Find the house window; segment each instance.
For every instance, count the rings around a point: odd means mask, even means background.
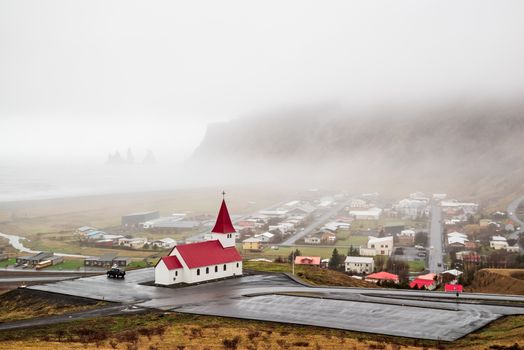
[[[178,271],[175,271],[175,276],[178,276]]]
[[[236,266],[238,269],[239,267],[239,263],[237,261]]]
[[[209,274],[209,267],[206,267],[206,274]]]
[[[226,264],[224,264],[223,267],[223,271],[226,271]]]
[[[215,272],[218,272],[218,266],[215,266]]]
[[[197,269],[197,276],[201,275],[200,274],[200,269]]]
[[[373,244],[372,243],[371,248],[375,248],[375,245]]]

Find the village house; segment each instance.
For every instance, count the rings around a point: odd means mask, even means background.
[[[429,273],[429,274],[417,276],[415,279],[410,282],[409,287],[412,289],[419,289],[434,290],[437,286],[436,274],[432,273]]]
[[[321,242],[323,242],[326,244],[333,244],[335,243],[337,238],[336,234],[335,234],[331,232],[324,232],[321,237]]]
[[[498,250],[502,249],[507,250],[507,249],[509,246],[509,245],[505,237],[501,236],[493,236],[491,240],[490,241],[490,247],[493,249]]]
[[[161,217],[143,222],[138,226],[149,231],[154,232],[171,233],[175,233],[180,230],[187,230],[194,229],[200,227],[203,223],[200,221],[187,219],[186,214],[174,214],[167,217]]]
[[[413,230],[407,229],[409,230],[402,230],[396,237],[396,244],[399,246],[412,246],[414,243],[415,231]]]
[[[415,219],[423,214],[428,215],[429,213],[428,200],[416,199],[411,198],[409,199],[404,199],[399,201],[393,208],[400,214],[400,216],[404,218]]]
[[[343,230],[346,231],[350,229],[351,227],[351,223],[333,221],[325,224],[324,225],[322,228],[324,230],[328,230],[332,232],[335,232],[339,230]]]
[[[354,208],[363,209],[368,208],[369,205],[368,204],[365,200],[356,198],[354,199],[352,199],[349,204],[349,207],[353,209]]]
[[[89,241],[94,241],[98,240],[103,239],[104,235],[106,235],[106,232],[100,230],[97,230],[93,231],[89,231],[84,234],[85,239]]]
[[[176,244],[176,240],[167,237],[162,239],[153,241],[151,242],[151,246],[155,246],[161,249],[169,249],[173,248]]]
[[[378,208],[374,207],[376,208],[371,208],[367,210],[351,210],[349,211],[349,215],[353,216],[356,220],[377,220],[379,219],[382,212],[382,209]]]
[[[345,272],[351,272],[361,274],[365,273],[366,274],[372,273],[374,270],[374,259],[371,257],[362,257],[348,256],[345,260]]]
[[[469,202],[460,202],[456,200],[443,200],[439,203],[444,212],[448,209],[454,210],[455,212],[458,210],[462,210],[466,215],[470,214],[474,214],[477,212],[478,208],[478,204]]]
[[[131,259],[126,257],[118,257],[117,254],[112,253],[108,253],[98,257],[91,257],[85,258],[84,263],[85,267],[92,267],[109,268],[115,265],[121,267],[125,267],[130,263]]]
[[[263,246],[261,240],[257,238],[253,237],[251,237],[242,241],[242,246],[243,250],[248,251],[261,251]]]
[[[155,267],[155,283],[162,285],[169,285],[181,283],[187,283],[189,284],[242,275],[242,258],[235,246],[235,231],[228,212],[225,200],[223,200],[217,217],[215,225],[211,231],[211,240],[201,242],[179,245],[175,246],[167,256],[161,258]]]
[[[288,222],[281,222],[281,223],[274,225],[269,225],[268,230],[269,231],[273,231],[278,230],[282,232],[284,234],[294,231],[295,227],[296,226],[292,223]]]
[[[41,263],[46,261],[50,261],[52,263],[49,265],[55,265],[63,262],[63,257],[59,256],[55,256],[53,252],[41,252],[26,256],[16,257],[16,265],[24,265],[26,264],[30,266],[35,266]]]
[[[273,239],[274,236],[275,235],[269,232],[263,232],[265,233],[255,235],[254,237],[258,239],[262,242],[264,243],[269,242]]]
[[[321,238],[316,236],[307,236],[306,238],[305,236],[304,243],[307,244],[317,244],[315,245],[321,244]]]
[[[83,236],[87,236],[85,235],[90,232],[97,231],[97,229],[89,226],[83,226],[81,227],[76,229],[76,233],[79,235]]]
[[[118,241],[118,245],[121,246],[136,249],[144,248],[142,247],[148,242],[146,238],[127,238],[123,237],[125,238],[119,238]]]
[[[465,248],[466,242],[469,240],[466,238],[465,238],[453,236],[452,237],[448,237],[447,242],[449,248]]]
[[[398,275],[382,271],[383,272],[379,272],[368,275],[365,279],[367,281],[375,283],[388,281],[391,282],[395,283],[399,283],[399,277]]]
[[[456,259],[462,261],[470,263],[480,263],[481,259],[481,257],[478,252],[472,251],[458,251],[460,252],[456,252]]]
[[[316,266],[320,267],[321,261],[321,257],[300,256],[299,256],[296,256],[294,261],[295,265],[305,265]]]
[[[391,236],[383,237],[381,238],[369,236],[369,238],[366,248],[360,247],[360,255],[365,256],[372,256],[381,255],[390,256],[393,250],[393,237]]]

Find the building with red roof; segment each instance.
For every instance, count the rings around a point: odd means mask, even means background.
[[[296,256],[295,258],[295,262],[293,262],[297,265],[307,265],[320,266],[321,262],[321,257],[301,256]]]
[[[170,285],[180,283],[195,283],[229,277],[242,275],[242,258],[235,246],[235,230],[229,215],[225,200],[223,200],[219,211],[215,225],[211,232],[210,240],[194,243],[179,245],[175,246],[167,256],[161,258],[155,267],[155,284]]]
[[[375,283],[381,281],[391,281],[397,283],[399,282],[399,276],[397,275],[383,271],[381,272],[374,273],[366,276],[366,281],[375,282]]]
[[[436,288],[436,283],[438,283],[434,280],[430,280],[426,279],[417,278],[410,282],[409,287],[412,289],[416,288],[417,289],[421,289],[423,288],[428,290],[432,290]]]

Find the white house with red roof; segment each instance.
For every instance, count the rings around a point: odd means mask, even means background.
[[[206,241],[175,246],[167,256],[161,258],[155,267],[155,283],[162,285],[170,285],[180,283],[197,283],[222,278],[242,275],[242,258],[235,246],[235,231],[230,218],[225,201],[223,200],[215,225],[211,232],[211,239]]]

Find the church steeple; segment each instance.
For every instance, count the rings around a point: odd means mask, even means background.
[[[212,239],[218,239],[221,243],[223,247],[228,247],[235,246],[235,238],[234,234],[236,231],[233,226],[227,207],[224,197],[216,220],[215,225],[211,231]],[[225,195],[225,192],[222,192],[223,196]]]
[[[225,200],[224,198],[223,200],[218,214],[214,228],[213,227],[212,232],[217,233],[232,233],[236,232],[236,231],[233,226],[227,207]],[[225,195],[224,191],[222,195]]]

